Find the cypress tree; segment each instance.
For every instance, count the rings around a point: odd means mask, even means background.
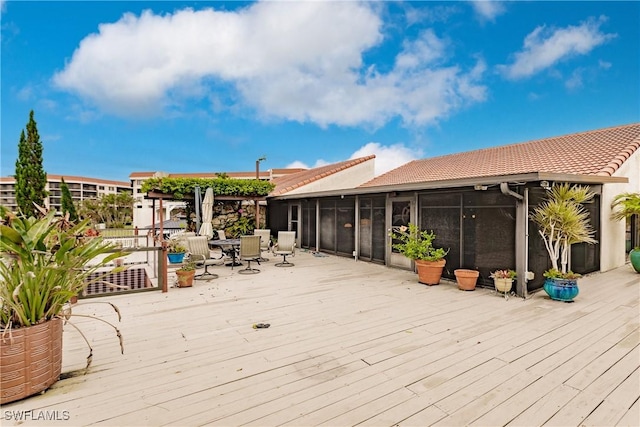
[[[34,111],[31,109],[28,123],[26,127],[26,137],[23,129],[21,132],[18,148],[18,157],[15,168],[15,190],[16,200],[19,210],[24,214],[28,216],[38,216],[38,210],[34,204],[44,207],[47,194],[46,190],[47,176],[43,168],[43,147],[38,134],[37,125],[34,119]]]
[[[63,214],[69,213],[69,220],[75,222],[78,218],[77,214],[71,193],[68,186],[62,177],[60,186],[61,192],[61,210]]]

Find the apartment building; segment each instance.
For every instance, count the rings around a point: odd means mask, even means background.
[[[57,175],[47,174],[47,180],[46,189],[48,196],[45,200],[45,206],[50,209],[61,210],[61,183],[63,178],[69,189],[74,202],[79,202],[85,199],[95,198],[108,194],[116,194],[120,192],[132,192],[131,183],[124,181],[117,181],[86,177],[63,175]],[[6,207],[12,211],[17,211],[18,208],[15,196],[15,177],[0,177],[0,204]]]

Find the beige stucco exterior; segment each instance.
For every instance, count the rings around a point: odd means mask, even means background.
[[[617,177],[625,177],[629,179],[628,183],[605,184],[603,188],[601,201],[602,205],[601,216],[601,271],[607,271],[621,266],[625,264],[626,257],[625,246],[625,221],[611,221],[611,204],[614,198],[619,194],[629,192],[640,192],[640,151],[635,151],[621,166],[613,175]]]
[[[287,195],[327,191],[332,191],[344,189],[353,189],[374,178],[375,173],[374,169],[375,163],[375,159],[373,158],[340,171],[331,174],[325,177],[317,179],[307,184],[302,185],[297,188],[287,191]]]

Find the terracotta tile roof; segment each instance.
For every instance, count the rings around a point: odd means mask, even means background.
[[[306,170],[275,178],[272,182],[276,185],[275,189],[270,193],[270,196],[276,196],[281,195],[308,184],[336,173],[347,169],[375,158],[375,155],[368,156],[349,160]]]
[[[447,180],[541,172],[586,175],[610,176],[636,151],[640,148],[640,123],[626,125],[543,139],[510,145],[484,149],[413,161],[377,177],[361,186],[368,187]]]

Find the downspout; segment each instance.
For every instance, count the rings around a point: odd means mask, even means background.
[[[525,188],[524,196],[509,189],[509,184],[503,181],[500,185],[500,189],[503,194],[513,197],[517,199],[516,223],[517,233],[522,229],[523,239],[521,247],[516,239],[516,268],[519,279],[517,283],[521,284],[520,294],[523,298],[527,299],[527,285],[528,279],[527,275],[528,269],[528,189]],[[520,227],[518,227],[518,218],[520,221]]]
[[[504,182],[500,183],[500,189],[503,194],[508,195],[514,197],[520,201],[524,201],[524,196],[509,189],[508,183]]]

